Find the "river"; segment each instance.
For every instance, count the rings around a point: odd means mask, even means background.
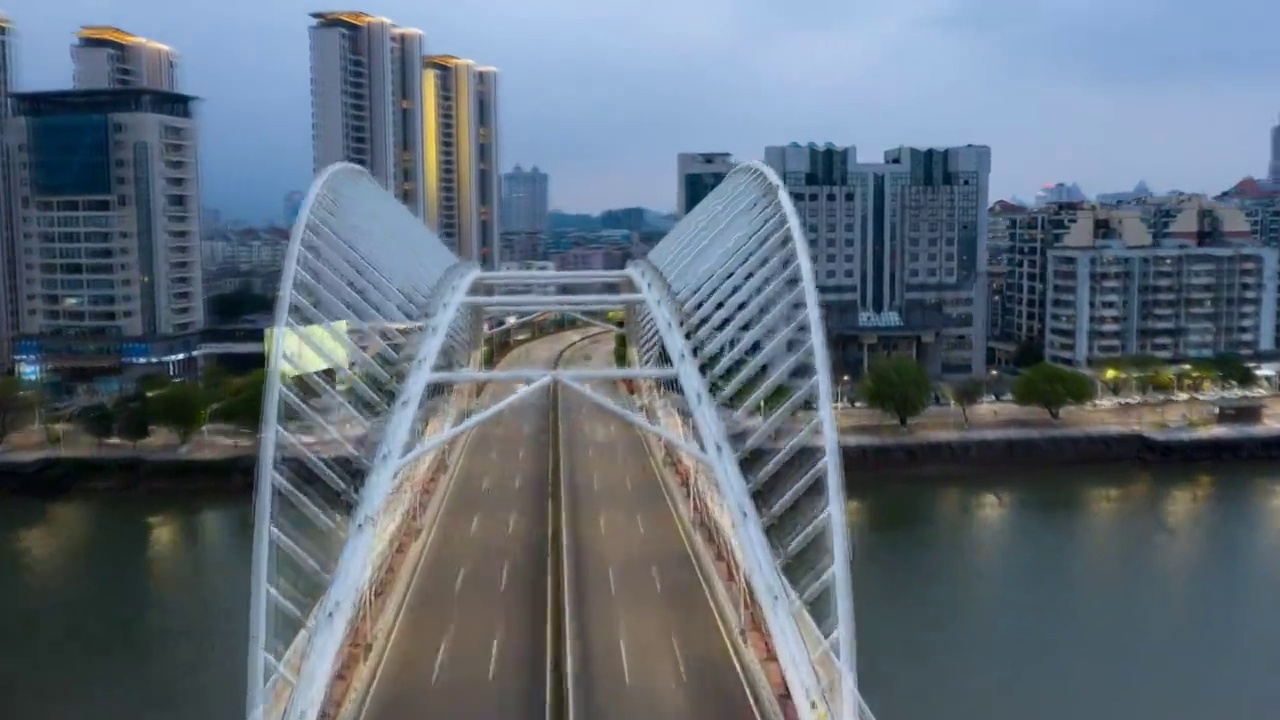
[[[855,578],[861,682],[881,720],[1133,720],[1137,718],[1249,720],[1273,716],[1280,701],[1280,470],[1231,466],[1225,469],[1123,468],[998,473],[999,480],[917,475],[855,486],[849,515],[857,542]],[[229,720],[242,716],[251,522],[248,498],[152,499],[101,496],[49,502],[3,498],[0,511],[0,718],[20,720],[144,719]]]

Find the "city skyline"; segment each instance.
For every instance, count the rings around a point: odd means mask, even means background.
[[[1265,53],[1268,4],[1257,0],[1231,0],[1212,9],[1224,32],[1201,38],[1190,0],[1183,11],[1148,12],[1151,1],[1106,11],[1107,25],[1097,26],[1099,3],[1086,2],[1027,13],[1003,1],[961,10],[946,2],[858,4],[823,4],[806,13],[774,14],[767,7],[649,4],[643,8],[586,6],[564,0],[535,7],[501,2],[434,10],[401,1],[355,7],[425,31],[427,52],[479,58],[504,72],[503,167],[537,164],[556,179],[552,205],[571,212],[635,205],[673,210],[672,176],[677,152],[724,150],[744,159],[759,158],[764,146],[794,141],[851,144],[872,153],[896,145],[935,146],[980,143],[993,147],[992,197],[1026,196],[1047,182],[1076,181],[1092,193],[1125,189],[1144,178],[1155,188],[1218,192],[1245,175],[1263,176],[1267,169],[1267,139],[1277,102],[1258,90],[1280,69],[1280,59]],[[281,195],[310,181],[307,31],[310,4],[288,3],[268,13],[234,1],[214,7],[176,8],[146,3],[108,6],[82,1],[26,9],[12,17],[18,32],[19,90],[66,88],[71,65],[67,44],[80,24],[111,24],[169,45],[179,52],[182,87],[205,100],[199,109],[204,140],[206,204],[254,220],[277,216]],[[778,65],[750,49],[761,41],[804,63]],[[238,50],[227,54],[222,35],[205,31],[234,21]],[[603,28],[640,28],[640,32],[613,32],[604,46],[591,40]],[[1087,29],[1097,53],[1066,42]],[[244,163],[266,157],[277,159],[245,173]]]

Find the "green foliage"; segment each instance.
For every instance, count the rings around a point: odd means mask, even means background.
[[[609,311],[606,316],[607,322],[619,328],[623,328],[625,325],[625,313],[616,310],[614,311]]]
[[[1043,346],[1043,342],[1039,340],[1033,339],[1020,342],[1016,348],[1012,361],[1013,365],[1018,368],[1027,368],[1044,362]]]
[[[10,433],[19,416],[31,408],[31,397],[23,392],[22,385],[18,378],[8,376],[0,377],[0,441],[4,440]]]
[[[180,444],[185,444],[194,432],[202,426],[207,406],[202,388],[193,383],[175,383],[166,389],[148,398],[148,409],[155,424],[169,429],[178,435]]]
[[[966,378],[953,386],[950,395],[953,402],[960,407],[965,425],[967,426],[969,422],[967,411],[969,407],[981,401],[986,391],[985,384],[981,378]]]
[[[1219,354],[1213,360],[1213,365],[1220,380],[1242,387],[1248,387],[1254,385],[1257,381],[1257,376],[1253,369],[1240,356],[1232,354]]]
[[[168,387],[172,382],[169,376],[161,373],[152,373],[141,376],[136,382],[136,386],[139,392],[148,394],[160,391]]]
[[[116,415],[115,432],[118,437],[133,444],[135,448],[139,442],[150,436],[151,429],[147,402],[136,402],[126,406]]]
[[[928,408],[933,391],[932,383],[924,366],[910,357],[891,357],[874,362],[863,379],[860,390],[862,397],[868,405],[895,417],[902,427],[906,427],[911,418],[922,413]]]
[[[1014,399],[1019,405],[1044,408],[1054,420],[1059,419],[1062,407],[1090,402],[1094,396],[1094,385],[1089,376],[1071,369],[1046,363],[1041,363],[1028,369],[1014,381],[1013,388]]]
[[[100,446],[105,439],[112,436],[116,424],[115,415],[112,409],[104,403],[97,403],[83,408],[75,415],[75,421],[82,431],[97,441]]]
[[[232,382],[228,389],[228,398],[217,405],[212,414],[220,421],[229,423],[242,428],[252,430],[258,428],[261,420],[265,381],[265,371],[257,370]]]
[[[211,313],[216,320],[223,322],[234,321],[249,315],[272,311],[274,307],[274,298],[254,293],[246,289],[239,289],[232,292],[215,295],[209,298],[209,305]]]

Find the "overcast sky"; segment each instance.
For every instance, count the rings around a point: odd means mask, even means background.
[[[1087,193],[1121,190],[1144,178],[1155,188],[1219,191],[1245,175],[1266,172],[1268,130],[1280,108],[1280,7],[1275,0],[676,0],[378,0],[343,8],[307,0],[219,0],[215,3],[144,0],[18,0],[7,8],[19,31],[19,84],[25,90],[70,86],[69,44],[80,24],[110,24],[173,46],[181,53],[183,90],[201,97],[205,204],[253,221],[279,217],[285,191],[306,188],[310,178],[307,12],[318,10],[361,9],[425,31],[429,52],[462,55],[500,68],[502,165],[537,164],[551,174],[553,206],[581,212],[638,204],[665,210],[676,204],[675,157],[679,151],[728,151],[744,159],[760,159],[765,145],[814,141],[856,145],[865,161],[896,145],[988,144],[993,148],[992,198],[1031,195],[1044,183],[1076,180]]]

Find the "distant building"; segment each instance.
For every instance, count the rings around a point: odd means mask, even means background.
[[[14,117],[4,140],[16,172],[18,226],[25,229],[18,241],[19,256],[31,259],[17,267],[19,335],[14,354],[23,377],[78,384],[96,377],[162,372],[179,375],[195,372],[194,348],[204,321],[201,280],[198,138],[193,97],[144,87],[13,94]],[[69,167],[67,157],[74,156],[78,162]]]
[[[0,374],[12,371],[12,342],[18,328],[17,246],[18,230],[16,215],[16,187],[13,182],[12,159],[6,138],[9,133],[10,100],[14,79],[15,34],[12,24],[7,17],[0,15]]]
[[[424,134],[427,138],[429,160],[425,174],[428,224],[460,258],[476,261],[489,268],[497,267],[499,262],[499,212],[498,73],[495,68],[477,66],[473,61],[447,55],[434,55],[424,58]]]
[[[985,373],[987,313],[986,269],[987,207],[990,149],[984,146],[931,149],[900,148],[884,152],[883,163],[858,163],[855,147],[795,143],[765,149],[765,159],[784,182],[805,228],[838,372],[859,375],[876,356],[903,354],[917,358],[936,374],[956,377]]]
[[[170,47],[109,26],[85,26],[76,34],[77,42],[72,48],[74,88],[79,89],[146,88],[167,91],[177,91],[177,55]]]
[[[511,171],[502,175],[501,190],[501,233],[539,233],[548,231],[549,199],[549,177],[535,165],[530,170],[525,170],[517,164]]]
[[[1130,191],[1126,191],[1107,193],[1101,193],[1097,195],[1097,203],[1101,205],[1114,205],[1138,202],[1155,196],[1145,181],[1141,181]]]
[[[1270,137],[1270,159],[1268,173],[1268,179],[1275,184],[1280,185],[1280,122],[1272,127]]]
[[[638,233],[645,229],[647,212],[644,208],[638,207],[607,210],[601,213],[601,225],[604,230],[623,230]]]
[[[676,216],[681,219],[686,215],[724,180],[737,163],[729,153],[680,153],[677,157],[677,176],[678,183]]]
[[[358,12],[319,12],[310,14],[317,21],[309,29],[310,40],[313,164],[315,174],[336,162],[350,162],[366,168],[375,180],[420,218],[425,217],[426,202],[423,181],[426,164],[422,129],[424,117],[422,54],[425,40],[420,30],[395,26],[390,20]]]

